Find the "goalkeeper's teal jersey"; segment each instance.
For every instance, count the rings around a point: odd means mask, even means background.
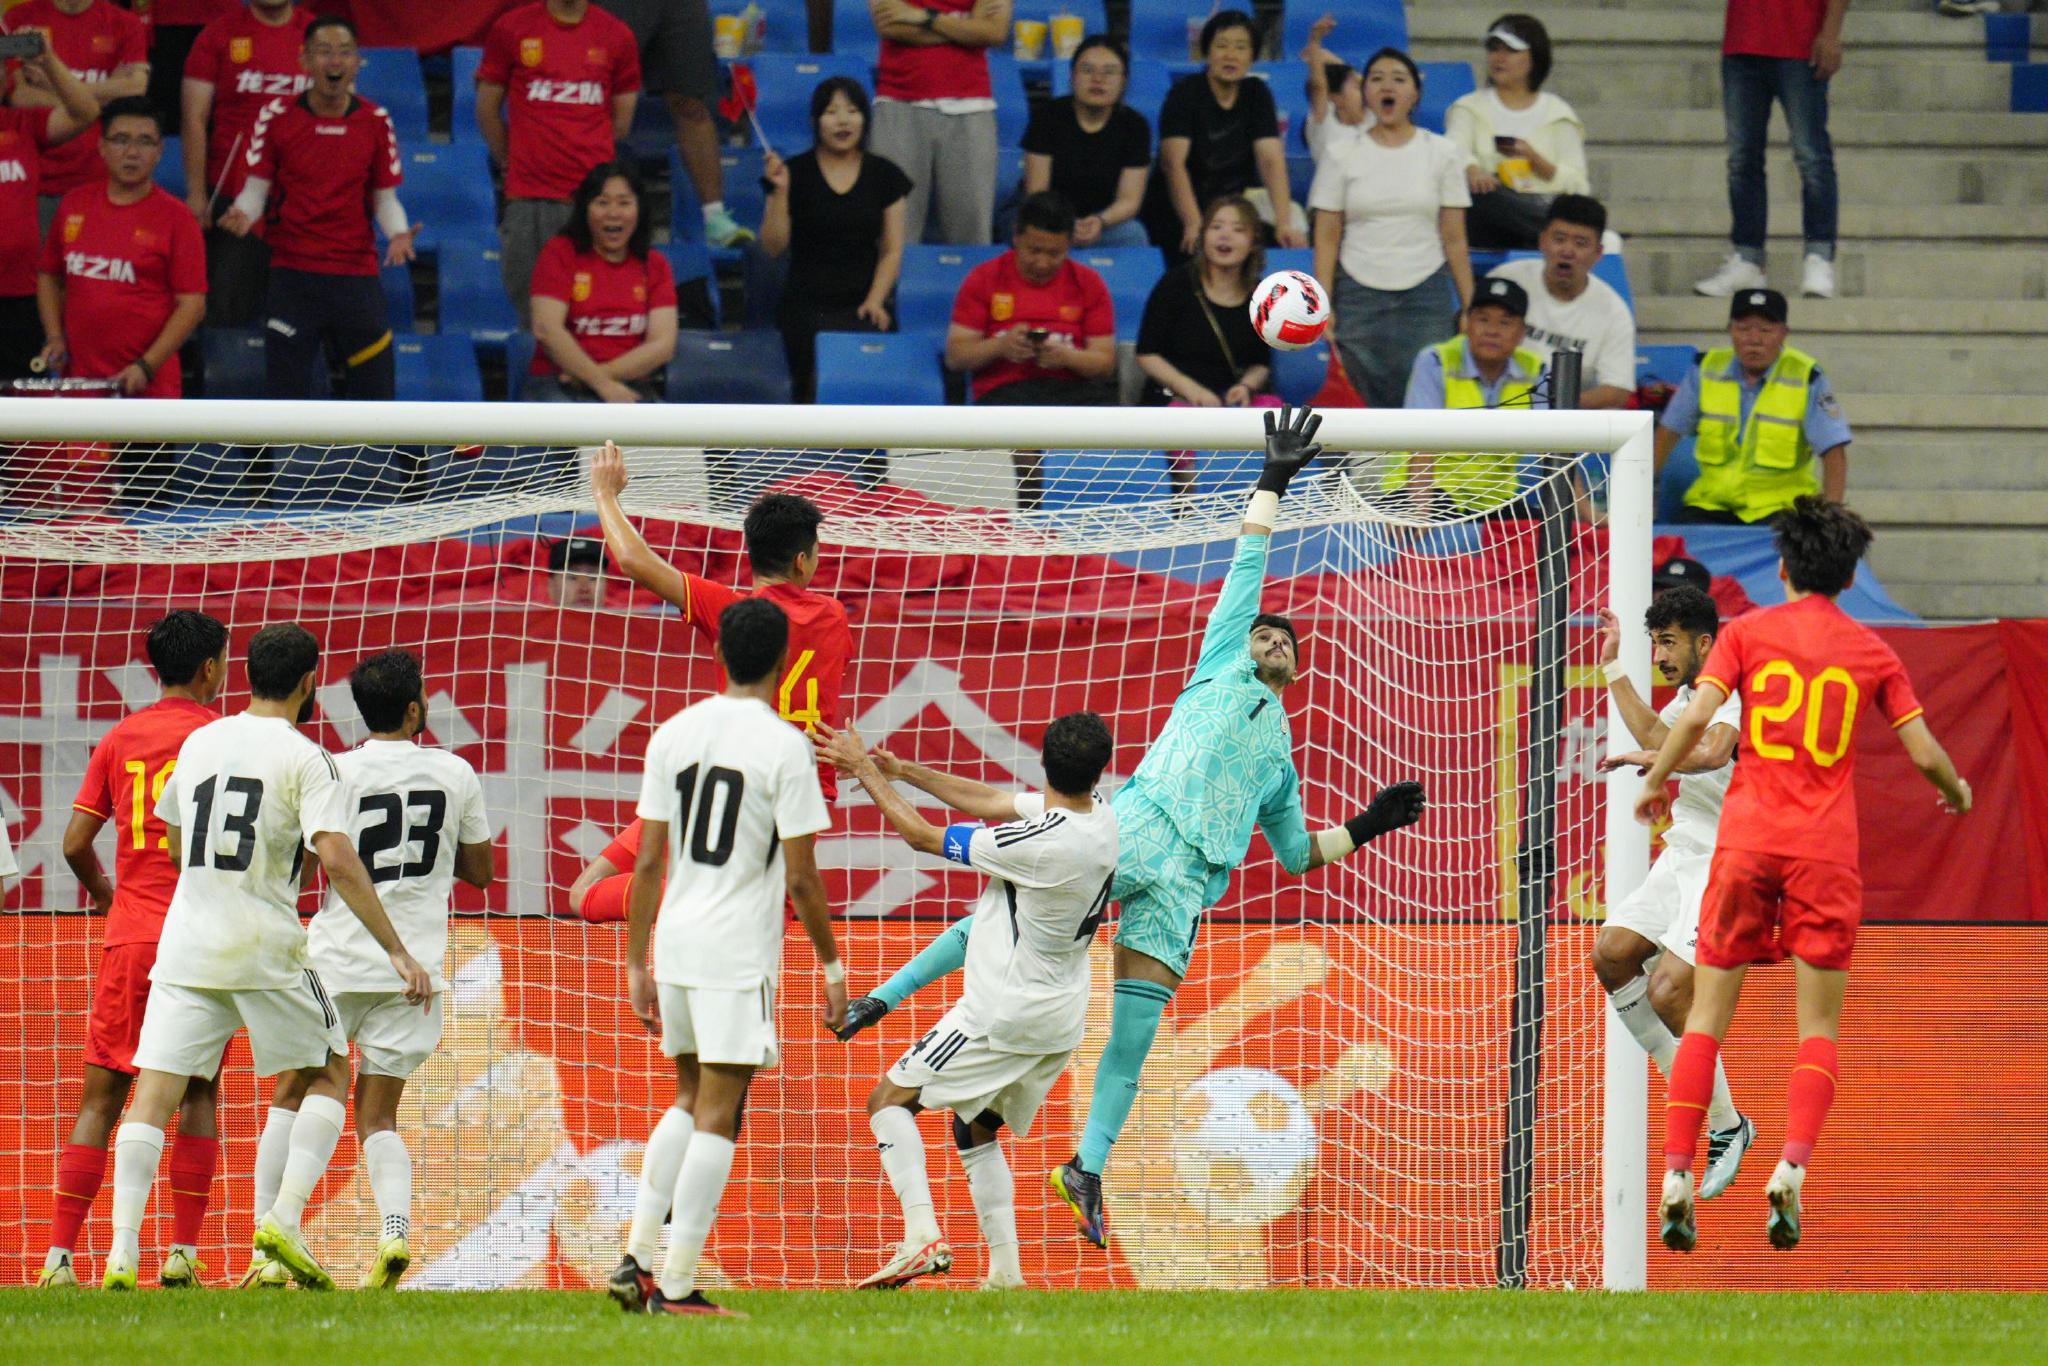
[[[1291,731],[1282,701],[1258,677],[1248,646],[1249,632],[1259,611],[1270,536],[1241,535],[1234,559],[1206,628],[1195,671],[1162,730],[1124,790],[1141,795],[1167,817],[1187,845],[1207,863],[1227,870],[1240,864],[1248,852],[1254,823],[1263,829],[1278,861],[1291,873],[1305,869],[1310,848],[1299,798],[1299,779],[1292,758]]]

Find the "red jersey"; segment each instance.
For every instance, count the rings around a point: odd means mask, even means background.
[[[876,93],[878,97],[906,102],[945,98],[990,98],[993,93],[985,48],[951,44],[911,45],[884,39],[880,46]],[[914,7],[942,14],[966,15],[972,11],[975,0],[909,0]]]
[[[671,267],[664,254],[651,250],[645,258],[611,263],[595,252],[579,253],[569,239],[559,235],[546,242],[536,261],[530,294],[560,300],[568,305],[567,324],[572,335],[593,361],[603,365],[645,341],[651,309],[677,307],[677,295]],[[557,373],[559,368],[542,347],[536,349],[530,372],[539,376]]]
[[[1697,681],[1741,694],[1743,715],[1735,772],[1723,806],[1716,847],[1857,866],[1859,857],[1853,786],[1855,723],[1873,703],[1895,730],[1923,712],[1899,658],[1876,634],[1849,618],[1831,598],[1815,595],[1735,619],[1724,627]]]
[[[559,21],[544,3],[530,3],[504,13],[491,28],[484,45],[476,81],[506,87],[509,142],[504,192],[508,198],[568,200],[589,169],[614,158],[612,100],[641,89],[641,67],[634,33],[623,21],[593,4],[576,24]]]
[[[813,734],[820,720],[836,730],[845,726],[842,697],[845,673],[852,651],[852,638],[844,607],[837,599],[779,582],[747,594],[685,572],[686,595],[683,617],[710,642],[716,643],[720,615],[726,607],[746,597],[760,596],[781,608],[789,622],[786,668],[777,691],[777,712],[783,717]],[[828,804],[837,800],[838,772],[828,763],[819,764],[820,783]]]
[[[161,26],[201,26],[209,24],[245,8],[240,0],[137,0],[134,7],[139,15],[149,24]]]
[[[1014,250],[975,267],[964,279],[955,300],[950,322],[989,337],[1019,325],[1044,329],[1056,340],[1078,349],[1090,338],[1114,334],[1114,307],[1106,285],[1097,271],[1070,259],[1063,262],[1050,282],[1041,286],[1028,281],[1018,270]],[[1073,372],[999,359],[973,374],[971,385],[975,398],[1003,385],[1029,379],[1049,378],[1075,380]]]
[[[1825,15],[1828,0],[1726,0],[1723,55],[1743,55],[1808,60]]]
[[[262,22],[252,10],[237,6],[232,13],[207,25],[194,41],[184,69],[184,79],[213,87],[205,178],[208,191],[218,184],[225,199],[232,201],[247,178],[247,162],[243,157],[262,109],[273,99],[295,97],[309,87],[312,79],[302,70],[301,51],[311,14],[295,8],[281,26]]]
[[[35,291],[36,262],[41,244],[37,199],[40,192],[41,168],[49,147],[48,128],[53,109],[0,107],[0,297],[32,296]]]
[[[62,198],[38,268],[62,283],[65,342],[70,354],[66,375],[81,378],[111,377],[139,359],[163,329],[181,294],[205,294],[207,287],[204,236],[186,203],[155,185],[135,204],[115,204],[105,184],[76,188]],[[183,394],[179,359],[175,352],[163,362],[143,397],[176,398]]]
[[[344,113],[331,117],[314,113],[305,94],[293,99],[273,99],[260,112],[245,154],[247,176],[270,182],[266,219],[273,266],[321,274],[376,276],[381,266],[372,229],[375,192],[400,185],[402,170],[395,130],[384,108],[354,95]]]
[[[142,22],[133,14],[105,0],[95,0],[76,16],[64,13],[50,0],[27,0],[7,11],[0,27],[10,34],[35,29],[44,32],[50,50],[89,87],[105,82],[120,68],[147,61],[147,36]],[[42,174],[42,194],[60,195],[82,185],[103,183],[108,175],[98,148],[98,128],[94,124],[45,156]],[[11,62],[10,72],[19,66]]]
[[[119,721],[93,750],[73,809],[115,824],[114,896],[105,935],[106,946],[157,942],[178,875],[167,851],[166,823],[156,814],[156,804],[173,772],[182,742],[191,732],[219,718],[215,711],[187,698],[165,698]]]

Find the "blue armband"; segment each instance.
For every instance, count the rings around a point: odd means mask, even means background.
[[[961,823],[948,826],[943,833],[942,853],[945,859],[970,867],[969,849],[973,835],[986,827],[977,823]]]

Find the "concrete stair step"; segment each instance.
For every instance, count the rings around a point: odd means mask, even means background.
[[[1982,154],[1929,150],[1838,150],[1835,159],[1840,197],[1843,202],[1873,205],[2038,205],[2048,200],[2048,143],[2031,150],[2004,149]],[[1664,192],[1662,202],[1726,202],[1726,154],[1719,148],[1617,148],[1596,143],[1588,149],[1588,166],[1596,195],[1618,198],[1653,187]],[[1767,158],[1767,196],[1797,202],[1800,181],[1788,154]]]
[[[1666,8],[1630,5],[1626,15],[1582,3],[1550,10],[1542,17],[1556,49],[1595,49],[1603,52],[1619,47],[1674,46],[1718,52],[1723,33],[1723,6],[1711,5]],[[1924,9],[1917,11],[1867,9],[1853,5],[1844,21],[1843,38],[1850,65],[1858,53],[1878,53],[1900,47],[1911,53],[1953,50],[1981,56],[1985,47],[1983,25],[1953,21]],[[1408,14],[1410,45],[1465,43],[1471,50],[1500,11],[1491,5],[1429,3],[1410,6]]]
[[[1718,18],[1724,9],[1720,0],[1577,0],[1581,10],[1599,12],[1629,11],[1629,18],[1642,11],[1658,12],[1687,10],[1710,14]],[[1858,0],[1854,13],[1866,11],[1927,13],[1929,0]],[[1949,22],[1976,32],[1981,44],[1981,26],[1973,21],[1949,20]],[[1420,6],[1411,0],[1411,25]]]
[[[1872,561],[1886,584],[1969,584],[2030,586],[2038,596],[2032,607],[2018,614],[2038,617],[2048,606],[2048,532],[2038,530],[1982,529],[1961,533],[1948,529],[1907,526],[1882,530],[1873,548]]]
[[[1902,118],[1897,114],[1838,108],[1831,110],[1828,132],[1839,155],[1842,148],[1982,150],[1995,147],[2035,150],[2042,148],[2044,129],[2039,115],[2004,112],[1979,113],[1967,119]],[[1599,129],[1589,129],[1589,137],[1603,145],[1623,144],[1639,150],[1655,147],[1707,147],[1720,154],[1725,148],[1725,121],[1720,109],[1647,108],[1606,111],[1602,119],[1613,127],[1614,137],[1602,137]],[[1781,113],[1771,123],[1771,146],[1789,150],[1789,139]]]
[[[1860,456],[1851,485],[1851,503],[1874,526],[1903,526],[2037,529],[2048,522],[2048,491],[1895,489],[1865,485]]]
[[[1902,344],[1915,348],[1939,345],[1945,340],[1984,344],[1985,338],[2034,336],[2048,331],[2048,302],[2023,300],[1958,302],[1950,304],[1922,301],[1905,310],[1884,299],[1793,299],[1791,304],[1794,334],[1921,334]],[[1728,301],[1689,294],[1636,296],[1638,329],[1645,333],[1684,330],[1724,331],[1729,309]]]
[[[1547,87],[1571,102],[1587,121],[1590,140],[1626,136],[1627,125],[1609,111],[1636,109],[1718,110],[1722,107],[1718,46],[1712,44],[1681,57],[1669,49],[1642,54],[1589,48],[1560,52]],[[1902,53],[1891,61],[1851,61],[1831,83],[1831,110],[1909,113],[2004,113],[2010,110],[2011,74],[2008,67],[1983,60],[1980,47],[1976,55],[1915,58]],[[1418,59],[1473,61],[1471,47],[1433,53],[1417,51]]]
[[[1886,568],[1893,562],[1883,537],[1870,550],[1871,564],[1894,599],[1929,622],[1978,622],[1999,619],[2041,617],[2047,609],[2048,596],[2039,585],[2006,585],[1963,583],[1945,580],[1925,583],[1904,580]]]
[[[1948,492],[1995,495],[2022,495],[2034,500],[2033,511],[2046,513],[2037,500],[2048,495],[2042,488],[2040,442],[2034,433],[1977,433],[1972,440],[1956,440],[1952,434],[1938,437],[1859,425],[1852,449],[1851,487],[1859,492],[1866,488],[1915,493]],[[2048,524],[2048,514],[2035,519]]]
[[[1855,394],[1851,422],[1861,432],[1873,434],[1882,429],[1904,438],[1954,438],[1966,433],[1969,440],[2005,448],[2009,442],[2034,442],[2036,450],[2048,451],[2048,441],[2041,437],[2044,407],[2040,398],[2030,394],[1974,394],[1967,404],[1946,403],[1921,392],[1902,391],[1898,386],[1886,385]]]
[[[2048,407],[2048,370],[2043,369],[2036,344],[1960,337],[1817,336],[1795,332],[1794,339],[1815,355],[1841,401],[1853,427],[1860,419],[1859,396],[1868,393],[1916,394],[1966,396],[1974,404],[1977,395],[2030,396],[2036,408],[2031,420],[2037,426]],[[1647,332],[1640,338],[1645,345],[1682,339],[1687,334]]]
[[[1851,202],[1840,205],[1839,238],[1874,246],[1926,242],[1949,246],[1971,243],[2015,243],[2038,247],[2048,236],[2048,207],[2036,205],[1909,203],[1876,204]],[[1624,187],[1624,192],[1603,197],[1615,228],[1629,240],[1631,252],[1642,243],[1677,237],[1704,237],[1725,241],[1729,226],[1724,172],[1716,171],[1717,199],[1646,199],[1655,186]],[[1795,258],[1802,224],[1798,196],[1772,193],[1769,227],[1772,238],[1784,240]],[[1781,253],[1775,240],[1771,245],[1774,258]]]
[[[1836,261],[1838,287],[1842,298],[2023,300],[2048,298],[2048,251],[2016,248],[1865,247],[1852,241],[1839,245]],[[1719,267],[1729,248],[1725,239],[1697,238],[1636,247],[1626,253],[1629,276],[1638,296],[1689,294],[1693,282]],[[1790,294],[1799,284],[1801,249],[1797,242],[1789,242],[1771,256],[1770,274],[1776,286]]]

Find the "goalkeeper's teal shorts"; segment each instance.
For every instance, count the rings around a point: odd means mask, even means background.
[[[1127,785],[1112,803],[1118,819],[1119,856],[1112,894],[1120,904],[1115,943],[1157,960],[1181,976],[1187,975],[1203,912],[1221,898],[1228,885],[1230,869],[1211,864],[1185,842],[1163,811]]]

